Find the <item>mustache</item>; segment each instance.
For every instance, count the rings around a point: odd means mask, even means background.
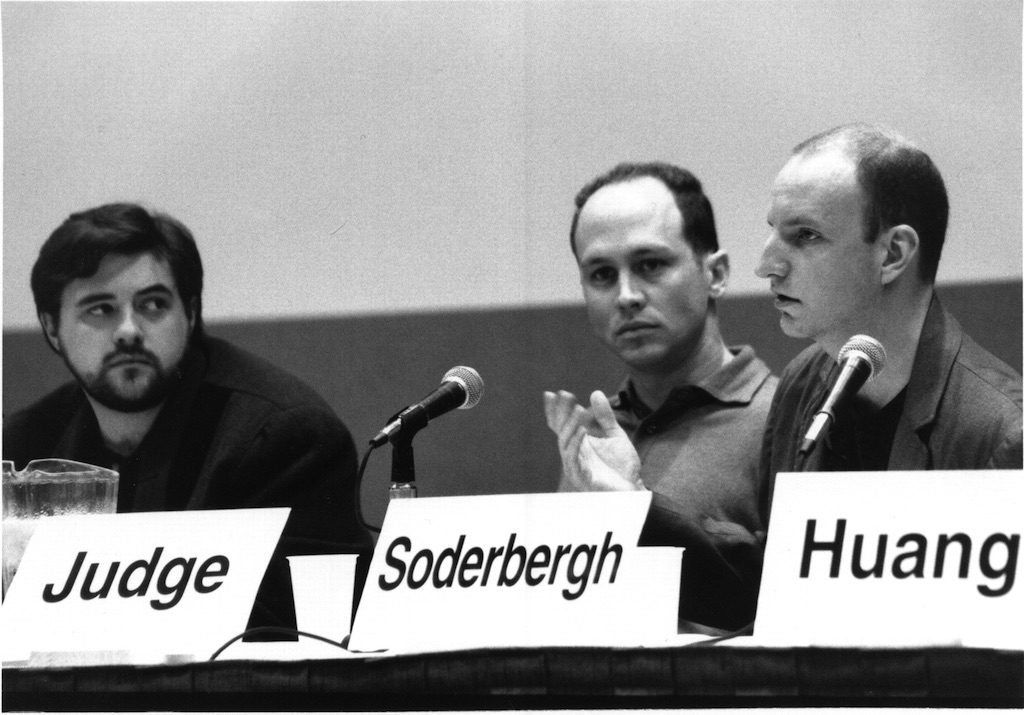
[[[134,361],[142,361],[150,364],[155,367],[159,367],[160,363],[156,355],[140,346],[127,346],[119,348],[112,353],[108,354],[104,359],[104,366],[108,367],[112,367],[129,360]]]

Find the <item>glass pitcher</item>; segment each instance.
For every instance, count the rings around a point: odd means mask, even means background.
[[[76,514],[116,513],[119,476],[116,471],[71,460],[50,458],[31,461],[22,471],[15,471],[13,462],[3,461],[3,475],[2,558],[3,564],[2,587],[4,596],[16,572],[23,554],[40,518]]]

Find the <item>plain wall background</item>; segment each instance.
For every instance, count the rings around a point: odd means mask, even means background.
[[[722,241],[733,257],[733,295],[767,292],[753,272],[765,236],[768,187],[792,146],[813,133],[854,119],[887,123],[921,143],[944,172],[952,202],[951,227],[939,283],[1019,279],[1021,275],[1021,2],[1009,1],[676,0],[669,2],[46,3],[1,3],[4,99],[3,326],[12,330],[36,325],[27,276],[43,239],[72,211],[113,200],[136,200],[178,216],[195,231],[207,269],[206,316],[210,322],[580,303],[578,280],[566,238],[574,194],[586,181],[622,159],[663,159],[688,167],[702,179],[715,207]]]

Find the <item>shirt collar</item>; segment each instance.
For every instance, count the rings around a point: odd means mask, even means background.
[[[703,380],[692,385],[681,385],[672,389],[665,403],[672,400],[674,395],[680,391],[695,388],[699,389],[711,396],[715,400],[723,404],[742,405],[749,404],[760,387],[769,376],[770,371],[766,364],[758,358],[750,346],[729,347],[734,358]],[[612,403],[613,408],[632,411],[639,416],[650,414],[653,410],[642,402],[637,395],[632,380],[626,377]]]

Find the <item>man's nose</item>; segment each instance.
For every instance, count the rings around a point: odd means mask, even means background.
[[[139,322],[139,317],[131,307],[124,310],[118,323],[115,338],[120,343],[127,342],[131,343],[140,342],[142,333]]]
[[[645,301],[645,294],[635,278],[627,273],[623,272],[620,276],[617,300],[618,306],[623,309],[635,309],[642,306]]]
[[[784,247],[776,232],[772,231],[765,243],[759,263],[755,271],[756,276],[763,279],[767,279],[772,277],[783,278],[788,274],[789,265],[785,255]]]

